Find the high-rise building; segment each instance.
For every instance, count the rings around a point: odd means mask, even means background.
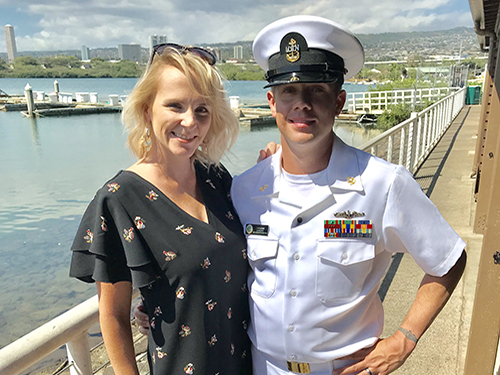
[[[160,44],[167,43],[167,36],[165,35],[158,35],[154,34],[156,35],[150,35],[149,38],[149,52],[150,56],[151,56],[153,49],[153,47]]]
[[[243,47],[240,45],[236,45],[238,46],[234,46],[234,58],[238,60],[243,60]]]
[[[85,61],[88,60],[89,60],[89,48],[84,45],[82,45],[81,52],[81,60]]]
[[[17,50],[15,38],[14,29],[11,25],[6,25],[4,28],[5,40],[8,58],[10,63],[11,62],[17,57]]]
[[[140,62],[141,60],[141,46],[137,44],[119,44],[118,47],[118,54],[120,59],[123,60],[129,60],[135,62]]]

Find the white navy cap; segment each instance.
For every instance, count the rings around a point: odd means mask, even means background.
[[[359,40],[348,30],[333,21],[321,17],[300,15],[281,19],[270,24],[260,31],[253,42],[253,55],[258,64],[266,73],[266,80],[270,83],[265,87],[291,83],[338,82],[342,84],[344,80],[354,77],[362,68],[364,61],[364,50]]]

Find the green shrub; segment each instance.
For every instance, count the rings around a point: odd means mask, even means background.
[[[399,104],[392,105],[381,114],[377,119],[377,128],[385,131],[402,122],[410,118],[412,111],[412,105],[405,103],[397,103]]]

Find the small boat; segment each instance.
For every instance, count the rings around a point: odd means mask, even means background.
[[[356,121],[358,124],[364,127],[367,126],[372,126],[376,125],[377,120],[377,116],[374,114],[366,113],[368,114],[363,114],[359,116],[358,117]]]

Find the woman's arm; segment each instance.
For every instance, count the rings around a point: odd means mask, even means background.
[[[133,343],[130,320],[132,288],[131,283],[123,281],[115,283],[116,284],[96,282],[99,299],[99,315],[101,330],[104,340],[107,352],[116,375],[138,375],[138,371],[135,359],[135,353]]]

